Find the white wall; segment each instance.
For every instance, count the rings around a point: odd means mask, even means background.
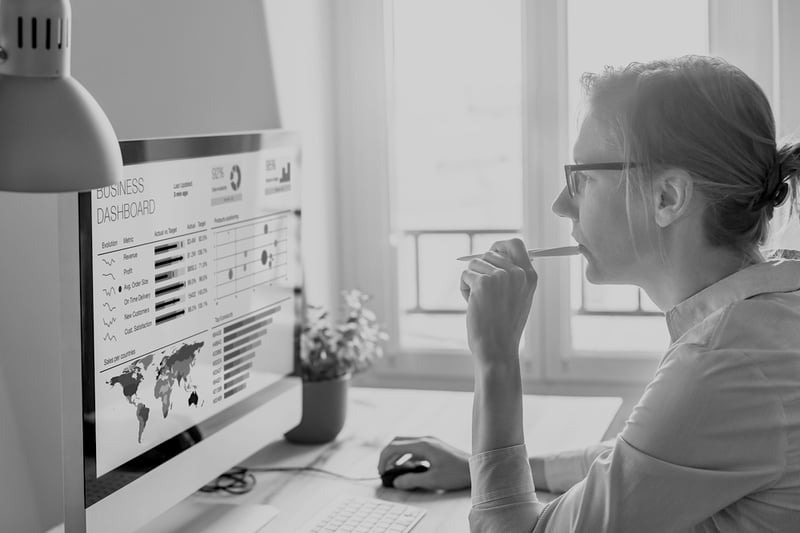
[[[4,480],[0,484],[0,531],[30,531],[41,529],[42,525],[36,505],[36,499],[32,481],[28,476],[28,460],[21,440],[8,387],[0,371],[0,480]],[[6,294],[3,290],[4,302]],[[0,320],[5,317],[0,315]],[[4,320],[0,324],[5,324]]]
[[[304,139],[303,172],[304,251],[309,298],[327,305],[336,293],[332,255],[337,237],[332,197],[334,191],[331,86],[329,7],[325,0],[170,0],[73,0],[73,75],[91,91],[106,111],[120,139],[213,133],[282,127],[300,131]],[[0,531],[40,532],[59,522],[62,515],[60,425],[59,341],[56,196],[0,193],[0,460]],[[274,70],[270,63],[269,44],[273,49]]]
[[[261,0],[229,0],[223,3],[215,0],[138,0],[134,2],[118,0],[73,0],[73,75],[89,89],[107,113],[120,139],[210,133],[280,127]]]
[[[56,238],[56,195],[0,193],[0,384],[3,388],[2,400],[8,401],[0,411],[0,430],[3,434],[3,441],[11,440],[11,447],[0,446],[0,514],[0,531],[38,532],[61,512],[60,408],[59,321],[58,250]],[[13,439],[18,439],[23,455],[13,445]]]

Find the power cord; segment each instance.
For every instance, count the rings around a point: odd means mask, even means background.
[[[256,483],[256,479],[246,468],[237,466],[220,475],[213,481],[205,485],[199,489],[200,492],[209,493],[214,493],[223,492],[228,494],[237,495],[245,494],[251,491]]]
[[[245,494],[251,491],[254,487],[256,483],[256,479],[252,472],[259,472],[263,473],[270,472],[313,472],[327,475],[351,481],[375,481],[381,479],[379,476],[367,477],[352,477],[316,467],[307,466],[301,467],[250,467],[236,466],[219,476],[213,481],[199,489],[201,492],[208,493],[224,492],[229,494],[238,495]]]

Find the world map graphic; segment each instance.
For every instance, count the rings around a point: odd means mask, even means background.
[[[138,423],[138,442],[142,443],[142,436],[150,418],[151,408],[159,408],[163,418],[167,418],[173,408],[173,401],[176,394],[182,392],[186,394],[185,400],[190,407],[197,407],[200,400],[197,389],[192,380],[192,372],[198,353],[203,346],[203,341],[189,344],[183,344],[169,353],[163,352],[160,362],[154,366],[155,354],[150,354],[131,363],[123,368],[122,372],[110,378],[107,383],[112,389],[119,385],[125,400],[135,408],[135,416]],[[149,391],[152,395],[140,395],[140,391]]]

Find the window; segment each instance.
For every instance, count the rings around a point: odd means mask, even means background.
[[[459,291],[459,278],[464,266],[454,258],[487,250],[493,241],[519,234],[522,226],[521,33],[521,6],[519,0],[404,0],[392,3],[391,24],[393,38],[389,80],[394,104],[388,112],[393,135],[394,231],[403,238],[398,253],[399,283],[399,343],[401,348],[467,350],[464,321],[465,305]]]
[[[486,250],[492,241],[520,234],[531,248],[568,244],[571,224],[551,213],[551,205],[563,186],[562,165],[570,161],[581,109],[580,73],[612,65],[690,53],[723,55],[761,82],[772,85],[772,45],[773,3],[750,3],[746,9],[716,0],[611,0],[601,3],[590,0],[386,0],[382,2],[337,2],[336,55],[339,75],[337,129],[343,239],[341,271],[342,287],[358,286],[374,295],[373,307],[386,319],[391,336],[389,373],[463,378],[471,373],[471,358],[466,357],[465,306],[457,289],[462,266],[454,257]],[[580,382],[642,382],[648,380],[669,341],[663,315],[636,287],[593,286],[584,281],[581,258],[537,261],[540,281],[521,352],[526,379]],[[741,35],[752,31],[753,46],[740,47]]]

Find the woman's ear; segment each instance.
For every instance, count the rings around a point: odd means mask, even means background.
[[[663,228],[668,226],[680,218],[687,212],[694,193],[692,176],[685,170],[678,168],[668,168],[657,175],[654,180],[653,187],[655,210],[655,220],[658,226]]]

